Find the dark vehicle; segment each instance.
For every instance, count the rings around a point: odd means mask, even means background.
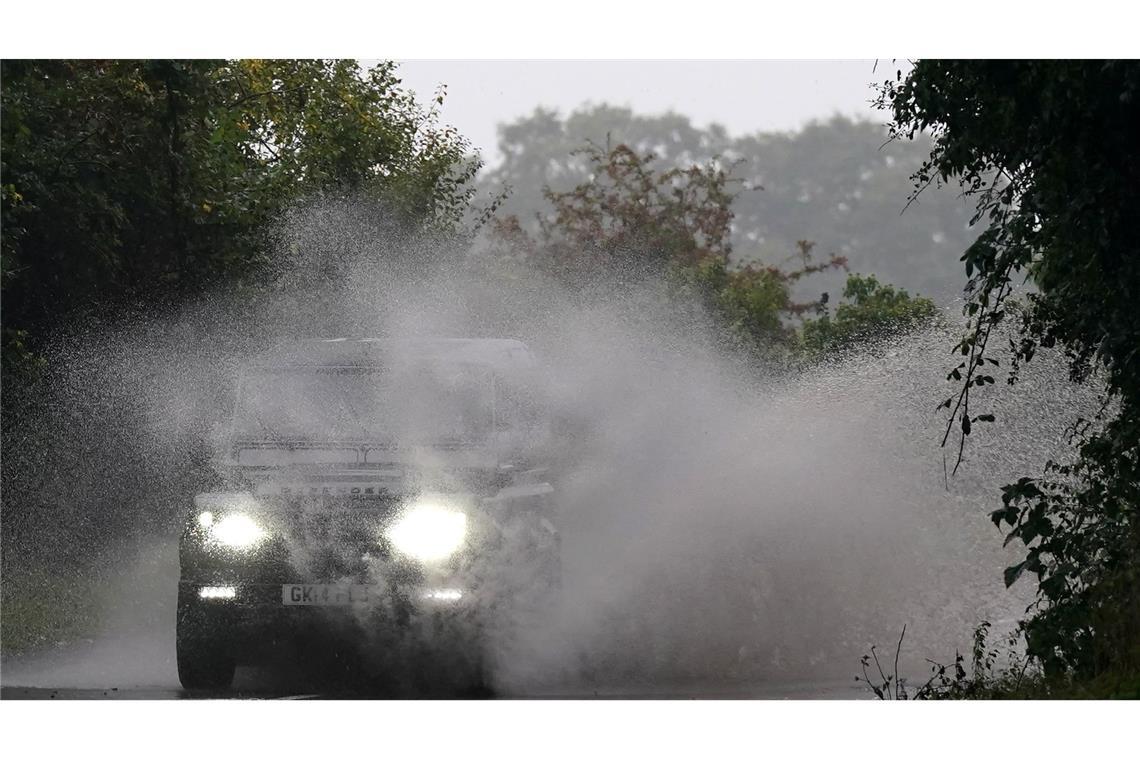
[[[304,657],[313,642],[331,637],[352,642],[381,675],[391,659],[418,656],[439,667],[437,676],[461,688],[482,686],[488,635],[509,628],[516,615],[555,595],[560,583],[559,539],[544,455],[549,434],[535,362],[525,345],[512,339],[388,341],[372,340],[303,341],[245,368],[239,379],[233,416],[225,437],[224,488],[197,495],[181,539],[177,621],[177,666],[182,685],[189,688],[228,688],[238,664],[254,664],[282,650]]]

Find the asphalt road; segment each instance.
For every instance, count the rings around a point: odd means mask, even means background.
[[[335,684],[307,682],[292,674],[256,668],[238,668],[233,689],[225,692],[189,692],[179,686],[174,658],[174,612],[171,592],[178,578],[177,544],[161,544],[141,553],[136,567],[111,589],[105,629],[99,638],[59,644],[37,652],[5,657],[0,661],[0,699],[35,699],[58,700],[83,699],[204,699],[407,698],[431,695],[404,692],[352,691]],[[506,691],[486,696],[509,699],[862,699],[874,696],[853,681],[853,676],[811,680],[794,679],[749,683],[687,683],[645,685],[582,683],[556,683]]]
[[[760,684],[727,687],[719,686],[631,687],[567,688],[524,694],[492,694],[491,698],[521,699],[641,699],[645,700],[702,699],[728,700],[749,699],[784,700],[824,700],[867,699],[869,694],[852,683],[808,682],[796,684]],[[39,700],[67,700],[108,699],[131,700],[204,699],[376,699],[385,697],[367,693],[330,691],[310,693],[238,688],[227,692],[192,692],[180,689],[145,686],[118,688],[58,688],[11,686],[0,686],[0,699]]]
[[[197,699],[366,699],[436,697],[443,695],[350,690],[329,683],[299,682],[292,676],[256,668],[238,668],[233,689],[223,692],[182,690],[178,684],[173,662],[173,643],[142,635],[135,638],[123,637],[102,641],[86,641],[34,654],[6,658],[0,664],[0,699],[36,700],[108,699],[131,700]],[[813,681],[715,684],[709,683],[658,684],[650,685],[564,683],[541,686],[513,692],[482,695],[486,697],[512,699],[770,699],[774,700],[865,699],[871,695],[852,680],[817,680]]]

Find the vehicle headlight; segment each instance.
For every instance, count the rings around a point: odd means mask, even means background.
[[[211,513],[202,513],[199,517],[199,524],[207,530],[209,538],[218,543],[231,548],[243,550],[251,548],[260,542],[268,533],[251,517],[243,513],[232,513],[215,520]]]
[[[463,545],[467,530],[467,516],[462,511],[432,504],[423,504],[406,511],[386,532],[387,537],[398,552],[424,562],[440,561],[449,557]]]

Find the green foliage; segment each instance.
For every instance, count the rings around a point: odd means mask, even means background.
[[[642,115],[625,108],[602,105],[581,108],[563,116],[542,109],[499,128],[499,145],[504,161],[479,179],[485,193],[511,189],[503,210],[518,217],[529,232],[537,232],[536,217],[546,212],[543,188],[564,193],[587,181],[594,168],[589,156],[575,151],[583,144],[626,145],[638,155],[653,153],[661,167],[706,166],[718,159],[742,180],[733,201],[734,222],[729,236],[739,262],[780,261],[804,238],[815,241],[817,250],[845,257],[854,269],[942,300],[961,295],[959,270],[952,258],[977,236],[967,228],[971,209],[952,191],[929,193],[902,213],[911,175],[929,152],[929,141],[887,143],[881,125],[838,117],[788,133],[758,133],[733,137],[717,124],[698,129],[686,116],[676,114]],[[843,288],[843,274],[836,271],[821,273],[809,281],[815,293]]]
[[[705,257],[726,258],[731,250],[729,235],[731,193],[728,189],[729,177],[723,169],[714,165],[654,171],[652,155],[639,155],[625,145],[606,151],[594,146],[580,150],[595,170],[593,178],[566,192],[545,191],[545,196],[554,208],[553,216],[540,218],[541,237],[548,247],[548,263],[569,281],[590,271],[610,271],[615,267],[659,274],[665,266],[678,261],[696,261]]]
[[[523,261],[551,275],[571,289],[594,291],[625,287],[645,278],[667,282],[673,311],[682,320],[697,306],[715,317],[728,344],[789,362],[802,355],[815,359],[833,351],[913,328],[935,316],[933,303],[867,277],[849,276],[844,295],[851,302],[840,304],[833,319],[826,309],[827,296],[804,302],[795,297],[796,286],[802,279],[847,267],[844,259],[834,256],[823,262],[812,261],[813,243],[799,239],[789,267],[753,263],[737,264],[732,241],[736,181],[719,160],[683,168],[667,164],[660,166],[653,154],[640,154],[624,144],[605,150],[593,145],[574,153],[589,169],[589,179],[567,191],[544,191],[553,212],[538,217],[538,234],[529,233],[515,216],[496,220],[493,256],[510,267]]]
[[[678,267],[673,270],[672,277],[680,292],[694,291],[710,312],[719,316],[729,333],[737,338],[755,344],[791,342],[792,333],[784,318],[794,310],[786,273],[771,267],[734,267],[722,258],[707,257],[690,266]]]
[[[210,282],[261,282],[258,273],[274,253],[264,234],[270,222],[298,199],[320,193],[346,193],[374,199],[393,230],[453,231],[458,227],[472,193],[477,162],[468,158],[468,142],[436,122],[442,91],[427,111],[399,86],[394,63],[382,64],[362,74],[355,62],[311,60],[199,61],[4,61],[2,101],[3,298],[5,327],[26,331],[31,350],[40,334],[66,318],[129,306],[148,308],[200,292]]]
[[[937,313],[936,307],[929,299],[911,296],[904,290],[880,283],[875,277],[850,274],[844,288],[843,296],[850,301],[839,305],[833,317],[826,313],[817,319],[805,322],[802,335],[804,348],[810,356],[817,356],[870,342],[883,337],[908,331],[931,322]]]
[[[958,425],[960,453],[974,421],[970,391],[994,382],[983,368],[998,364],[987,352],[997,327],[1016,314],[1011,382],[1016,382],[1018,368],[1041,348],[1060,347],[1066,352],[1074,381],[1104,383],[1106,404],[1096,420],[1077,420],[1073,430],[1075,456],[1067,463],[1048,462],[1041,478],[1023,478],[1003,490],[1003,506],[992,518],[1027,548],[1025,560],[1006,571],[1007,584],[1028,571],[1037,577],[1039,603],[1025,624],[1028,650],[1049,672],[1089,680],[1105,673],[1140,673],[1140,433],[1140,230],[1135,221],[1140,215],[1140,65],[1133,61],[921,61],[906,75],[883,84],[879,103],[893,113],[892,136],[911,139],[924,130],[934,138],[930,157],[914,176],[919,189],[937,183],[959,183],[976,204],[976,217],[987,229],[962,257],[970,285],[969,330],[956,349],[964,359],[949,375],[962,389],[942,405],[952,411],[946,437]],[[1025,276],[1037,286],[1021,308],[1011,309],[1010,291]]]
[[[493,257],[506,262],[523,261],[549,274],[573,290],[610,291],[644,280],[667,282],[679,319],[694,305],[701,305],[718,318],[730,342],[748,348],[792,350],[796,342],[795,322],[822,308],[822,301],[798,302],[791,288],[802,277],[845,266],[843,259],[833,256],[823,263],[811,262],[812,243],[798,242],[798,266],[790,269],[754,264],[741,265],[732,262],[731,226],[733,222],[731,176],[718,161],[693,166],[656,168],[653,154],[639,154],[623,144],[606,151],[594,145],[579,151],[591,168],[590,179],[565,192],[544,191],[554,211],[539,218],[538,234],[530,234],[513,215],[495,221]]]
[[[21,385],[29,383],[43,366],[43,359],[32,352],[27,345],[28,335],[26,331],[3,327],[3,351],[0,357],[3,363],[3,377],[15,381]]]
[[[929,660],[930,676],[920,685],[911,684],[899,674],[898,663],[906,632],[905,625],[895,648],[893,668],[888,671],[880,660],[875,646],[861,658],[862,676],[857,676],[855,681],[864,683],[879,700],[1023,699],[1053,696],[1058,684],[1047,681],[1023,653],[1022,632],[1014,630],[995,642],[990,638],[991,624],[983,620],[974,631],[968,670],[966,656],[956,651],[952,665]]]
[[[383,62],[363,73],[354,61],[291,60],[277,61],[242,60],[229,64],[221,77],[232,91],[227,124],[237,124],[241,141],[265,164],[269,196],[288,199],[328,190],[365,191],[383,201],[383,208],[405,226],[436,225],[452,231],[462,218],[474,189],[470,184],[480,164],[468,159],[469,145],[454,129],[436,124],[444,93],[440,90],[425,112],[410,91],[401,89],[395,62]]]
[[[1140,699],[1140,676],[1118,672],[1104,673],[1093,678],[1075,679],[1071,673],[1047,673],[1038,661],[1026,655],[1025,630],[1018,628],[997,637],[992,636],[992,625],[983,620],[975,630],[969,656],[957,651],[949,664],[928,659],[930,674],[925,681],[912,683],[899,674],[897,659],[905,638],[905,627],[896,647],[893,670],[880,660],[876,646],[861,658],[862,676],[856,676],[856,682],[862,682],[879,700],[920,700],[1099,699]]]

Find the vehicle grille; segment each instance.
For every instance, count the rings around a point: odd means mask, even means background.
[[[382,503],[374,499],[371,504],[362,505],[329,498],[322,503],[307,503],[289,511],[283,533],[294,566],[305,578],[314,582],[331,582],[351,578],[364,579],[375,570],[378,562],[391,563],[391,551],[383,535],[385,527],[394,519],[398,506],[395,502]]]

